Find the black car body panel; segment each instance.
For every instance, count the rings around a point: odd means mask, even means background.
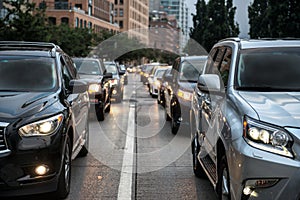
[[[69,184],[64,185],[61,178],[66,177],[65,181],[69,183],[70,171],[65,170],[67,166],[70,170],[71,162],[82,150],[84,146],[87,151],[88,129],[88,121],[89,99],[87,91],[87,84],[76,79],[76,70],[69,56],[54,44],[46,43],[18,42],[0,42],[0,71],[12,67],[16,67],[19,61],[22,70],[22,62],[34,61],[38,60],[47,64],[49,60],[54,59],[50,67],[55,68],[55,73],[50,73],[54,80],[52,89],[42,88],[41,90],[40,85],[32,85],[32,88],[21,89],[25,82],[17,82],[25,78],[31,78],[35,80],[41,80],[50,78],[42,74],[37,74],[26,71],[15,71],[15,73],[22,73],[22,78],[18,80],[9,79],[9,74],[2,74],[0,88],[0,196],[14,196],[44,193],[51,192],[59,192],[58,198],[63,198],[67,196],[69,192]],[[69,163],[65,162],[67,146],[71,147]],[[37,167],[42,166],[45,171],[38,175]],[[15,89],[9,90],[10,85]],[[60,188],[62,184],[67,188]],[[42,79],[36,78],[43,75]],[[9,65],[10,61],[13,65]]]

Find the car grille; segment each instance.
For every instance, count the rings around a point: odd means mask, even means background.
[[[0,154],[2,153],[6,153],[8,150],[5,136],[5,132],[6,126],[9,124],[5,123],[0,123]]]

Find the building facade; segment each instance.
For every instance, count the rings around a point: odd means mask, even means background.
[[[148,35],[146,34],[149,24],[149,0],[114,0],[114,18],[115,22],[119,25],[121,33],[122,32],[128,32],[129,36],[131,37],[135,37],[140,41],[144,43],[148,43]]]
[[[114,32],[119,32],[120,30],[119,26],[114,23],[114,17],[113,13],[114,5],[111,1],[107,0],[30,0],[38,5],[36,6],[42,7],[46,6],[46,14],[48,18],[49,23],[56,25],[62,24],[63,23],[67,24],[71,27],[78,28],[87,28],[92,29],[96,32],[100,32],[102,30],[108,30]]]
[[[168,15],[175,16],[176,19],[179,27],[181,31],[180,32],[180,49],[183,50],[189,39],[189,32],[188,21],[189,11],[186,2],[188,0],[152,0],[153,2],[151,9],[156,9],[157,7],[157,2],[161,3],[160,4],[159,7],[159,11],[162,11],[167,13]]]

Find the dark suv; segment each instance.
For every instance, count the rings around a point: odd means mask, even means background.
[[[109,83],[109,79],[113,77],[111,73],[106,73],[106,70],[104,64],[101,59],[91,58],[73,58],[73,60],[76,65],[77,71],[80,79],[84,80],[84,81],[89,83],[89,87],[88,89],[90,100],[90,104],[95,106],[91,108],[95,110],[96,116],[99,121],[103,121],[105,118],[105,112],[109,113],[111,105],[111,88]]]
[[[198,77],[198,82],[193,95],[191,114],[191,140],[195,175],[202,177],[208,176],[221,199],[288,199],[299,200],[300,196],[299,190],[300,186],[300,106],[300,40],[285,39],[247,40],[236,38],[229,38],[216,43],[209,54],[208,60],[202,74]]]
[[[119,103],[123,100],[124,82],[122,75],[124,75],[125,71],[120,71],[118,66],[117,63],[116,63],[112,61],[105,61],[104,64],[107,72],[112,74],[112,78],[110,81],[110,85],[112,89],[112,98],[114,98],[117,103]]]
[[[0,157],[0,196],[23,195],[53,192],[56,198],[65,198],[70,192],[71,161],[79,154],[85,156],[88,152],[88,120],[89,100],[86,83],[76,79],[76,69],[70,57],[54,44],[48,43],[18,42],[0,42]]]
[[[187,123],[189,122],[189,113],[191,102],[193,90],[196,85],[198,76],[202,72],[207,56],[188,56],[186,57],[180,57],[176,59],[172,67],[171,76],[165,77],[170,84],[164,89],[165,105],[166,119],[167,121],[171,120],[171,125],[172,133],[176,134],[182,122]]]

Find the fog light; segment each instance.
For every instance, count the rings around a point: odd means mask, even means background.
[[[41,176],[46,174],[49,170],[48,166],[44,165],[40,165],[35,168],[35,172],[36,174]]]
[[[117,94],[117,90],[113,90],[113,92],[112,92],[114,95]]]
[[[244,188],[243,191],[244,195],[249,195],[254,191],[251,189],[252,188],[248,186]]]

